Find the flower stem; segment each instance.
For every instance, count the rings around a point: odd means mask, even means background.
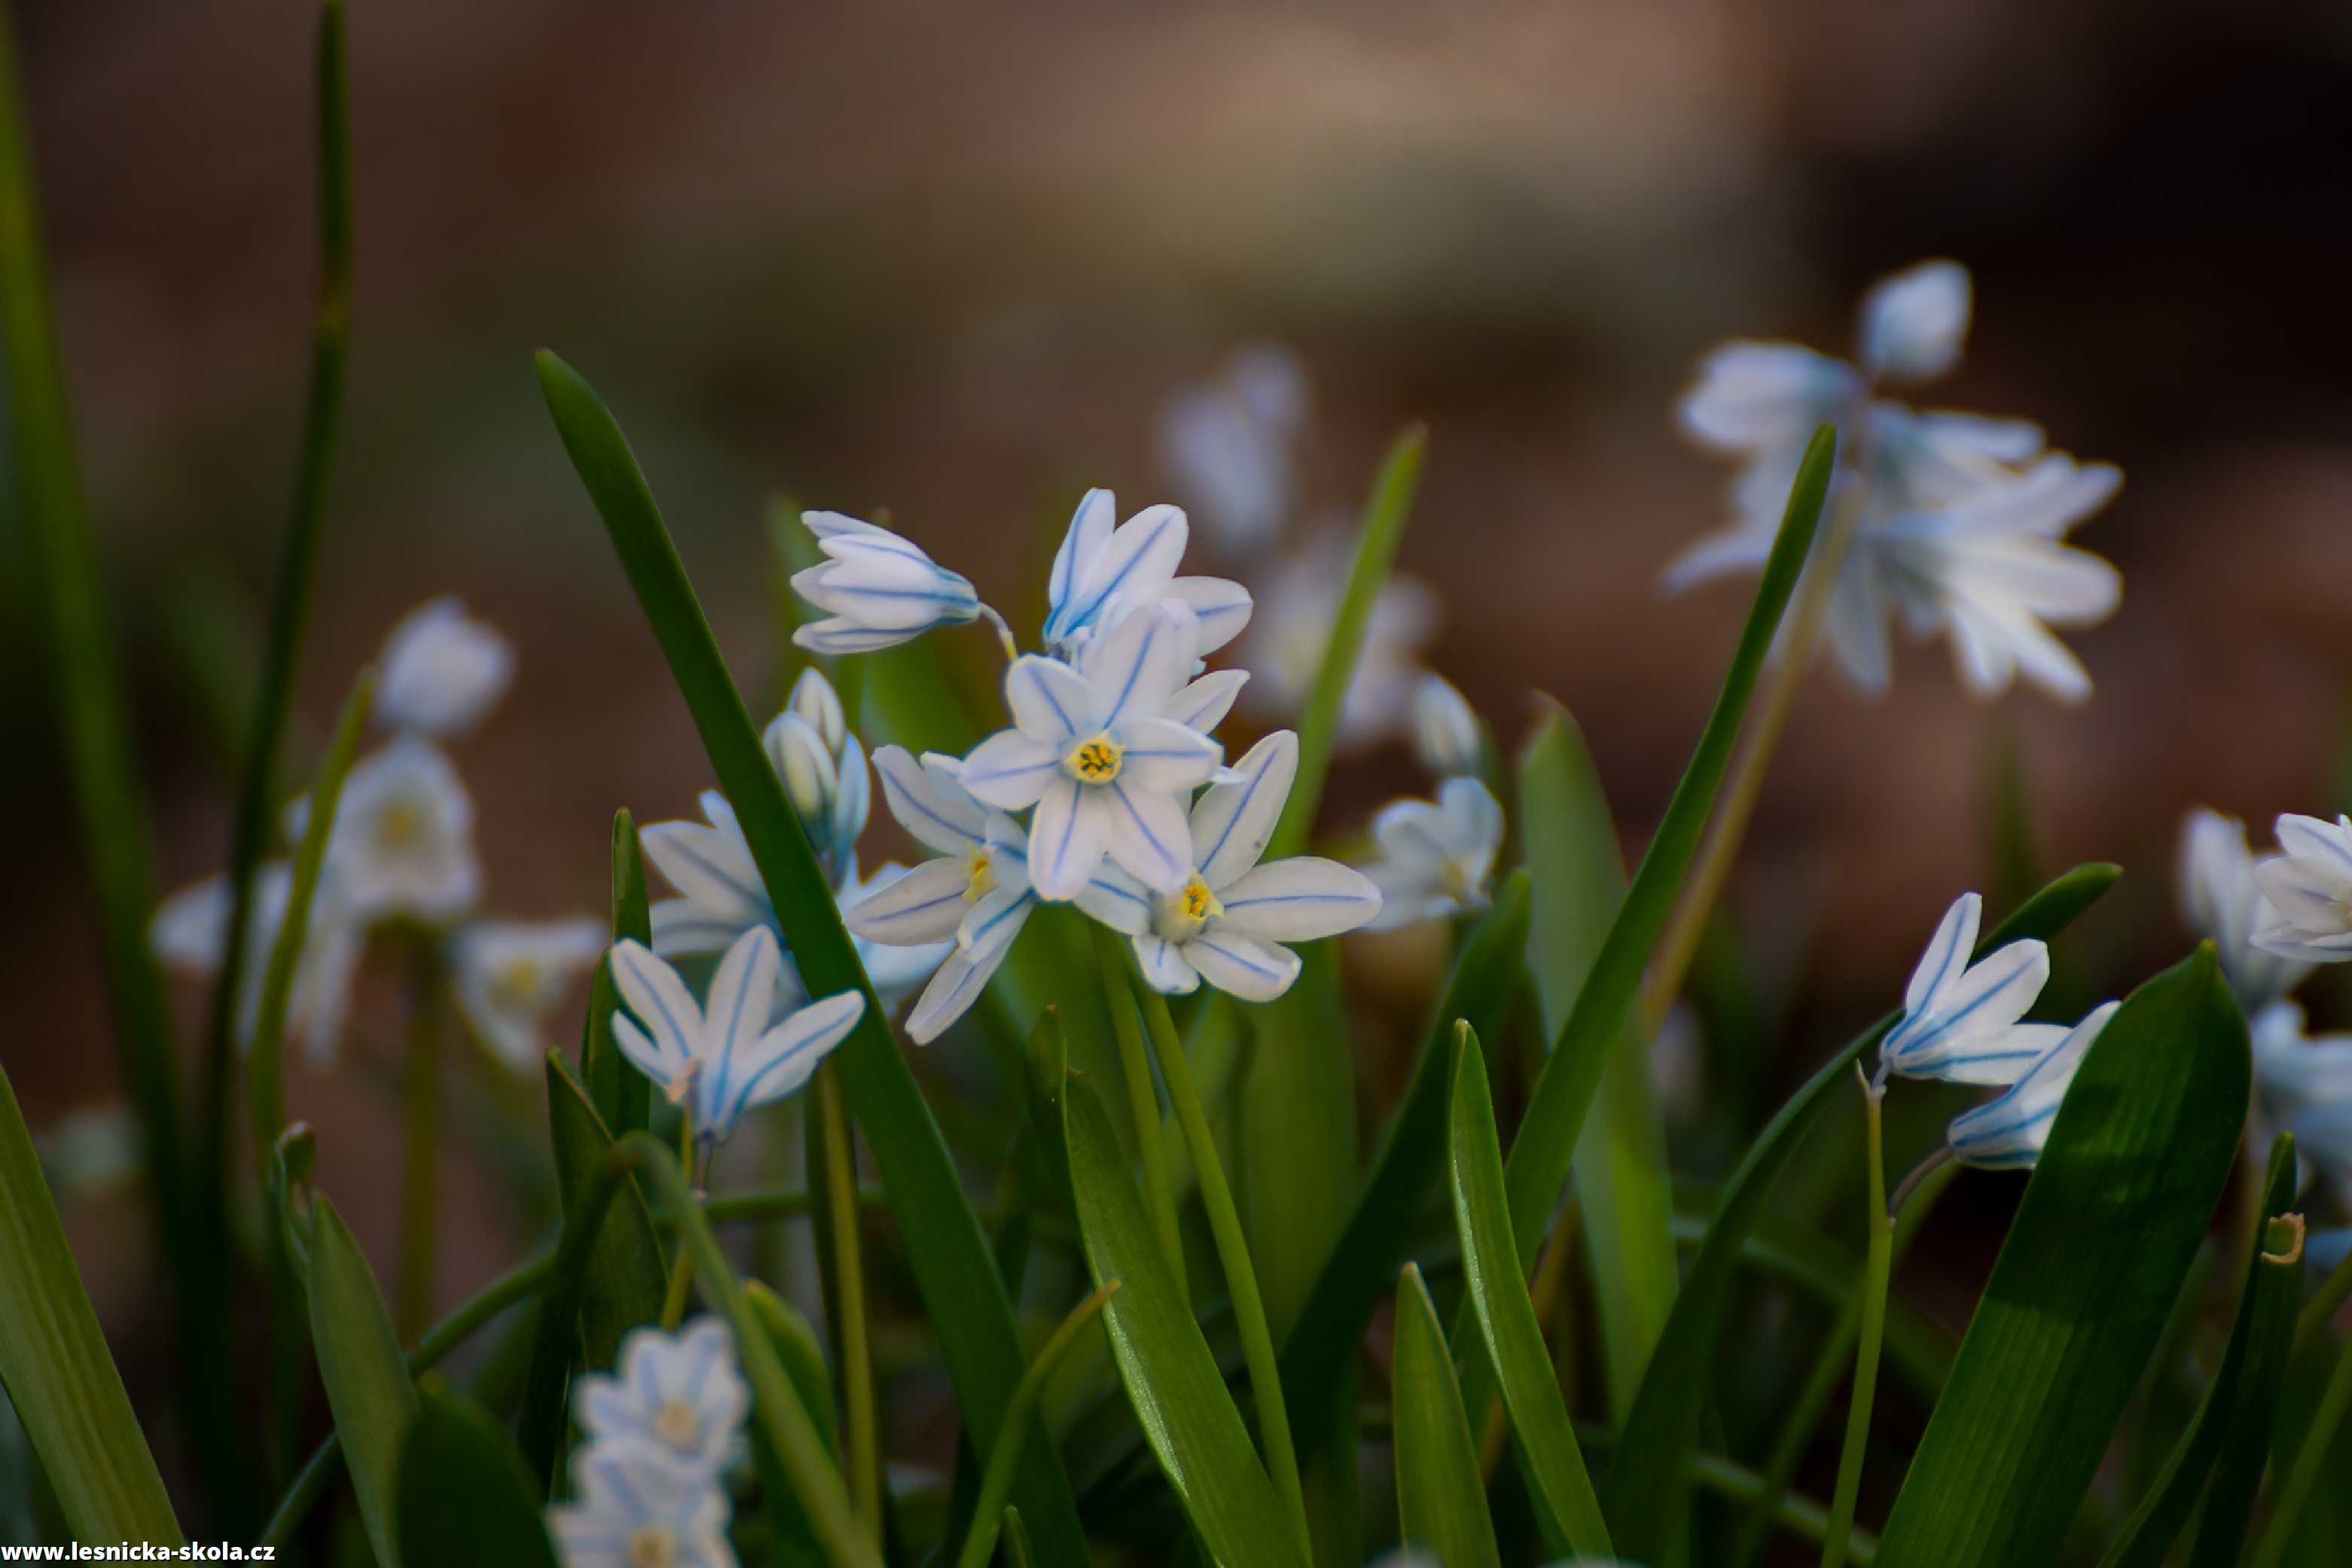
[[[1148,1203],[1180,1297],[1191,1300],[1174,1190],[1162,1138],[1160,1105],[1119,938],[1104,928],[1094,925],[1092,932],[1108,1009],[1112,1020],[1144,1177]]]
[[[1008,1417],[994,1450],[988,1456],[970,1529],[956,1568],[987,1568],[997,1540],[1017,1466],[1027,1418],[1041,1399],[1046,1380],[1081,1332],[1120,1286],[1119,1279],[1109,1279],[1077,1305],[1049,1337],[1022,1377],[1008,1406]]]
[[[834,1263],[833,1325],[844,1396],[846,1474],[856,1518],[877,1545],[882,1532],[882,1480],[877,1403],[866,1311],[853,1130],[835,1064],[828,1059],[815,1074],[810,1128],[816,1143],[814,1167],[828,1221],[826,1230]]]
[[[1004,658],[1009,664],[1020,658],[1020,648],[1012,629],[1004,617],[989,605],[982,604],[978,606],[982,616],[986,619],[995,633]]]
[[[1155,991],[1141,992],[1142,1013],[1171,1105],[1188,1145],[1230,1295],[1255,1399],[1267,1468],[1297,1535],[1305,1561],[1313,1562],[1313,1549],[1301,1482],[1280,1382],[1276,1349],[1240,1219],[1214,1142],[1213,1131],[1165,999]]]
[[[1868,1180],[1868,1237],[1860,1329],[1849,1416],[1823,1546],[1822,1568],[1843,1568],[1847,1556],[1874,1403],[1885,1327],[1895,1227],[1885,1192],[1882,1121],[1883,1089],[1864,1077],[1858,1063],[1855,1075],[1864,1095]]]
[[[439,1010],[443,977],[438,946],[432,934],[420,928],[410,933],[409,1023],[406,1047],[406,1147],[401,1210],[397,1321],[403,1337],[416,1335],[430,1320],[437,1248],[438,1169],[436,1162],[440,1115]]]

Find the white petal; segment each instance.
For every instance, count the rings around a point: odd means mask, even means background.
[[[1036,655],[1023,655],[1009,667],[1005,679],[1005,699],[1016,729],[1034,739],[1064,748],[1070,741],[1092,735],[1103,727],[1106,717],[1088,681],[1068,664]]]
[[[1971,289],[1968,271],[1956,261],[1937,260],[1921,263],[1880,280],[1865,297],[1862,309],[1860,356],[1865,372],[1887,380],[1921,381],[1944,374],[1958,363],[1970,317]]]
[[[1188,527],[1182,510],[1167,504],[1145,508],[1115,531],[1101,553],[1076,572],[1067,592],[1049,616],[1045,631],[1048,643],[1060,643],[1098,619],[1117,601],[1140,607],[1159,599],[1172,578],[1187,543]]]
[[[1190,790],[1208,781],[1223,763],[1223,747],[1195,730],[1163,717],[1130,721],[1120,727],[1115,735],[1123,751],[1118,783],[1141,791],[1166,793]]]
[[[2310,862],[2325,875],[2343,878],[2345,886],[2352,889],[2352,820],[2340,819],[2337,823],[2298,814],[2283,814],[2276,820],[2274,828],[2282,851],[2294,859]]]
[[[1958,978],[1967,965],[1977,942],[1983,905],[1980,895],[1971,890],[1959,896],[1948,909],[1908,982],[1904,1003],[1906,1013],[1916,1014]]]
[[[972,905],[955,934],[956,946],[968,959],[992,963],[1000,959],[1019,933],[1036,904],[1036,895],[1030,890],[999,887]]]
[[[713,1131],[723,1139],[746,1110],[781,1099],[803,1085],[824,1057],[845,1038],[862,1016],[866,998],[854,990],[814,1001],[793,1013],[784,1022],[766,1031],[737,1056],[730,1074],[712,1083],[705,1104]]]
[[[1218,893],[1224,910],[1220,929],[1281,942],[1316,940],[1361,927],[1381,912],[1381,891],[1360,872],[1332,860],[1311,857],[1297,857],[1257,865]]]
[[[971,907],[966,896],[971,878],[966,864],[957,859],[940,858],[924,862],[871,890],[844,911],[845,921],[855,934],[891,946],[908,947],[949,940]]]
[[[1246,627],[1253,611],[1252,595],[1240,584],[1221,578],[1203,576],[1182,576],[1172,579],[1165,587],[1164,597],[1181,603],[1192,611],[1197,624],[1196,657],[1204,657],[1227,645]]]
[[[1103,858],[1110,828],[1101,801],[1089,805],[1087,798],[1097,793],[1064,775],[1054,778],[1038,801],[1030,826],[1028,869],[1032,886],[1040,897],[1054,901],[1069,901],[1092,877]]]
[[[763,925],[746,931],[724,953],[710,981],[706,998],[702,1056],[715,1058],[752,1040],[765,1028],[782,969],[782,952],[776,935]]]
[[[740,928],[765,919],[771,911],[763,884],[745,842],[730,822],[727,829],[682,821],[651,824],[640,831],[640,843],[646,858],[677,889],[711,918],[729,921]]]
[[[682,979],[670,965],[633,940],[622,940],[610,950],[611,969],[617,991],[631,1014],[642,1022],[665,1057],[692,1058],[702,1030],[702,1013]]]
[[[1136,936],[1149,929],[1152,897],[1141,882],[1108,859],[1076,898],[1076,905],[1092,919],[1122,934]]]
[[[2000,1099],[1955,1119],[1948,1133],[1954,1153],[1965,1163],[1990,1169],[2026,1169],[2036,1162],[2069,1087],[2092,1046],[2121,1004],[2108,1001],[2085,1016]]]
[[[1201,976],[1181,953],[1177,945],[1155,935],[1141,934],[1135,937],[1132,943],[1143,979],[1152,989],[1166,994],[1187,994],[1197,989]]]
[[[866,827],[870,815],[871,784],[863,745],[853,733],[844,737],[835,773],[836,785],[831,826],[833,853],[836,859],[845,864],[853,854],[854,847]]]
[[[1181,956],[1211,984],[1246,1002],[1270,1002],[1286,992],[1300,972],[1301,960],[1286,947],[1221,926],[1209,930],[1181,946]]]
[[[936,972],[907,1019],[904,1026],[911,1042],[928,1046],[963,1014],[979,996],[1008,948],[1001,948],[984,960],[976,960],[960,951],[951,952]]]
[[[1014,730],[1005,730],[982,742],[964,761],[960,774],[961,784],[976,801],[1005,810],[1018,810],[1035,804],[1057,783],[1071,783],[1062,767],[1063,751]]]
[[[1224,721],[1250,674],[1243,669],[1213,670],[1191,682],[1168,701],[1163,715],[1207,735]]]
[[[650,1080],[666,1091],[690,1065],[690,1058],[681,1054],[663,1050],[625,1014],[616,1012],[612,1021],[613,1038],[621,1054]]]
[[[962,856],[981,847],[988,813],[964,788],[950,759],[918,761],[902,747],[891,745],[877,749],[872,759],[893,816],[919,842],[941,855]]]
[[[1723,344],[1702,361],[1699,384],[1682,400],[1677,412],[1685,433],[1704,444],[1723,450],[1753,451],[1770,446],[1800,442],[1853,396],[1854,377],[1849,366],[1795,344],[1743,341]]]
[[[1080,791],[1079,817],[1094,815],[1102,824],[1102,845],[1110,858],[1161,895],[1174,895],[1192,873],[1191,837],[1183,802],[1175,795],[1132,785],[1123,777],[1108,784],[1085,788]],[[1063,896],[1074,897],[1095,872],[1092,865]],[[1053,897],[1041,874],[1038,886],[1045,896]]]
[[[1191,612],[1174,605],[1160,605],[1129,615],[1087,647],[1080,668],[1095,692],[1104,725],[1114,728],[1129,720],[1160,714],[1175,693],[1190,679],[1195,661],[1196,635]]]
[[[792,637],[795,645],[821,655],[835,656],[865,654],[898,646],[931,628],[927,626],[911,629],[883,630],[866,626],[846,616],[835,616],[796,627]]]
[[[1117,521],[1114,492],[1097,487],[1087,491],[1080,500],[1055,556],[1049,581],[1050,607],[1057,612],[1069,599],[1074,589],[1090,575],[1110,541]]]
[[[939,626],[966,623],[978,617],[977,597],[968,581],[921,558],[912,558],[896,550],[872,546],[852,538],[829,542],[830,560],[795,573],[790,581],[795,593],[826,612],[873,630],[911,636]]]
[[[486,623],[467,618],[458,599],[447,596],[430,602],[406,616],[389,636],[380,660],[373,715],[384,727],[432,735],[454,734],[469,729],[506,689],[513,671],[513,654],[506,641]]]
[[[656,900],[651,906],[652,950],[658,956],[666,958],[715,954],[724,952],[741,934],[746,923],[713,915],[688,899],[677,898]]]
[[[1225,887],[1255,864],[1268,843],[1288,797],[1297,767],[1298,743],[1295,732],[1286,730],[1270,732],[1233,765],[1237,782],[1217,784],[1202,794],[1191,814],[1191,859],[1212,889]]]

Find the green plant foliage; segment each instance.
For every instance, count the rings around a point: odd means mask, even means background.
[[[404,1568],[555,1568],[556,1557],[520,1456],[503,1427],[478,1405],[437,1387],[420,1394],[418,1413],[408,1430],[399,1461],[397,1504],[400,1557]]]
[[[1406,1264],[1398,1286],[1391,1393],[1400,1529],[1402,1542],[1429,1551],[1450,1568],[1500,1568],[1500,1555],[1490,1517],[1476,1449],[1435,1308],[1415,1264]]]
[[[310,1237],[308,1284],[311,1330],[321,1377],[368,1535],[380,1563],[402,1563],[397,1547],[398,1471],[408,1429],[418,1415],[419,1401],[376,1279],[359,1247],[330,1200],[317,1195]]]

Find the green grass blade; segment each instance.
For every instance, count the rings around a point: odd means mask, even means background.
[[[1500,1568],[1500,1554],[1488,1510],[1478,1456],[1441,1325],[1417,1266],[1408,1263],[1402,1272],[1397,1292],[1391,1390],[1398,1505],[1402,1542],[1431,1552],[1447,1568]]]
[[[667,1277],[664,1256],[643,1196],[633,1184],[621,1194],[604,1217],[592,1253],[576,1328],[579,1359],[599,1371],[614,1367],[622,1339],[630,1330],[658,1320]],[[545,1062],[551,1135],[559,1188],[569,1212],[616,1140],[599,1118],[585,1091],[557,1056],[551,1052]],[[555,1326],[542,1321],[539,1331],[548,1333]]]
[[[1577,1142],[1572,1169],[1582,1223],[1581,1237],[1592,1272],[1612,1419],[1623,1423],[1678,1286],[1664,1124],[1652,1089],[1648,1042],[1636,1022],[1624,1028],[1605,1069]],[[1575,723],[1562,710],[1551,709],[1522,752],[1517,769],[1520,832],[1534,889],[1528,952],[1546,1040],[1561,1032],[1623,896],[1624,878],[1617,836],[1597,770]]]
[[[2134,992],[2092,1047],[2064,1101],[1880,1542],[1885,1568],[2010,1568],[2054,1557],[2160,1333],[2173,1287],[2199,1244],[2231,1172],[2251,1081],[2246,1030],[2208,946]]]
[[[1580,1553],[1611,1555],[1611,1541],[1520,1268],[1507,1213],[1502,1156],[1482,1052],[1466,1026],[1458,1026],[1452,1078],[1448,1171],[1468,1293],[1539,1504],[1570,1549]]]
[[[39,1160],[5,1071],[0,1071],[0,1380],[48,1478],[73,1537],[83,1542],[142,1542],[177,1546],[184,1540],[81,1280],[41,1170]]]
[[[1633,1562],[1664,1558],[1686,1514],[1690,1474],[1731,1286],[1740,1259],[1777,1180],[1832,1098],[1848,1091],[1851,1067],[1898,1018],[1891,1013],[1844,1046],[1788,1101],[1755,1140],[1723,1189],[1714,1222],[1689,1268],[1601,1488],[1605,1511],[1622,1549]],[[2112,886],[2119,872],[2111,865],[2085,865],[2068,871],[2026,902],[1978,946],[1979,955],[2023,937],[2051,938]]]
[[[610,887],[611,926],[614,941],[633,940],[650,947],[652,940],[650,908],[641,843],[633,815],[624,808],[615,815],[612,834]],[[612,1098],[608,1111],[601,1097],[597,1101],[617,1137],[647,1130],[650,1122],[650,1085],[644,1076],[626,1066],[610,1038],[611,1013],[618,1002],[610,979],[608,961],[599,961],[604,987],[597,999],[605,1003],[600,1018],[591,1018],[592,1042],[601,1030],[603,1049],[597,1053],[597,1071],[610,1075]],[[603,1089],[596,1078],[589,1079],[592,1089]]]
[[[1108,1280],[1076,1305],[1044,1344],[1015,1389],[1014,1414],[1024,1418],[1037,1408],[1047,1381],[1086,1328],[1120,1286],[1117,1279]],[[1018,1454],[1007,1446],[990,1456],[979,1490],[974,1524],[958,1561],[958,1568],[986,1568],[1003,1516],[1012,1506],[1008,1503]]]
[[[1297,723],[1300,751],[1294,785],[1265,856],[1270,860],[1294,855],[1304,849],[1318,809],[1344,702],[1380,593],[1386,584],[1411,513],[1426,450],[1427,430],[1417,424],[1402,432],[1388,448],[1367,502],[1346,584],[1336,610],[1317,678]]]
[[[1303,1568],[1297,1538],[1189,1306],[1178,1297],[1160,1252],[1160,1245],[1099,1102],[1084,1080],[1073,1076],[1062,1089],[1064,1134],[1083,1244],[1096,1286],[1118,1280],[1121,1288],[1107,1305],[1104,1315],[1118,1372],[1160,1468],[1212,1556],[1225,1568]]]
[[[814,995],[856,989],[867,998],[864,1016],[833,1058],[890,1201],[904,1253],[940,1339],[941,1354],[977,1446],[993,1448],[1024,1361],[1011,1305],[933,1115],[923,1100],[840,921],[830,889],[768,761],[637,465],[613,417],[586,384],[552,354],[541,353],[537,367],[551,415],[608,531],[689,709],[722,791],[734,807],[798,968]],[[1056,1564],[1082,1562],[1085,1548],[1067,1480],[1040,1426],[1032,1423],[1016,1496],[1041,1555]]]
[[[755,1279],[744,1282],[745,1299],[784,1367],[811,1419],[819,1438],[828,1451],[835,1450],[838,1426],[832,1394],[831,1376],[816,1331],[806,1317],[763,1282]]]
[[[380,1563],[398,1563],[396,1527],[398,1464],[408,1430],[419,1410],[418,1397],[374,1276],[352,1234],[324,1194],[316,1197],[310,1237],[309,1283],[311,1327],[320,1371],[370,1542]]]
[[[405,1568],[556,1568],[557,1559],[520,1456],[502,1426],[477,1405],[435,1387],[421,1394],[419,1413],[408,1431],[399,1464],[397,1496],[400,1563]]]

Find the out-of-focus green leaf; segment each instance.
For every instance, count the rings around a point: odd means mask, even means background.
[[[647,1130],[650,1112],[649,1085],[644,1075],[627,1064],[612,1038],[612,1016],[620,1004],[607,957],[600,957],[592,978],[589,1012],[583,1033],[580,1078],[598,1115],[614,1137]],[[616,812],[611,833],[610,917],[613,938],[651,944],[650,908],[640,840],[632,813],[625,809]]]
[[[1611,1555],[1611,1541],[1520,1268],[1507,1207],[1502,1156],[1484,1060],[1475,1038],[1465,1026],[1457,1026],[1450,1114],[1449,1175],[1468,1295],[1541,1508],[1571,1551],[1596,1555]]]
[[[1064,1134],[1086,1256],[1097,1287],[1117,1280],[1121,1287],[1107,1304],[1105,1316],[1118,1372],[1161,1468],[1213,1557],[1226,1568],[1253,1568],[1261,1563],[1302,1568],[1296,1537],[1189,1306],[1177,1296],[1153,1229],[1098,1100],[1082,1079],[1073,1076],[1062,1089]]]
[[[177,1546],[184,1540],[79,1276],[19,1107],[5,1071],[0,1071],[0,1380],[49,1479],[74,1538],[88,1542],[140,1542]]]
[[[1601,1489],[1604,1508],[1621,1549],[1634,1562],[1665,1557],[1686,1515],[1691,1464],[1717,1359],[1721,1327],[1734,1274],[1776,1181],[1832,1097],[1847,1090],[1851,1067],[1900,1016],[1891,1013],[1843,1047],[1788,1101],[1756,1139],[1727,1182],[1706,1239],[1689,1267]],[[2071,869],[2028,900],[1977,947],[1979,956],[2024,937],[2053,937],[2113,885],[2120,871],[2112,865],[2090,864]]]
[[[1018,1454],[1007,1448],[990,1456],[978,1495],[974,1523],[959,1560],[959,1568],[986,1568],[1001,1521],[1015,1524],[1014,1537],[1018,1540],[1018,1510],[1007,1502]],[[1068,1313],[1034,1359],[1016,1389],[1013,1408],[1024,1418],[1037,1408],[1047,1381],[1090,1322],[1121,1284],[1116,1279],[1106,1281]],[[1015,1557],[1026,1557],[1026,1548],[1016,1547]]]
[[[2229,1176],[2249,1091],[2251,1072],[2244,1021],[2221,979],[2210,945],[2135,991],[2092,1047],[2070,1089],[1880,1542],[1885,1568],[2011,1568],[2053,1558],[2159,1334],[2173,1284],[2198,1245]]]
[[[1573,1165],[1583,1244],[1592,1269],[1612,1419],[1624,1420],[1678,1288],[1664,1125],[1652,1089],[1648,1043],[1637,1024],[1625,1029],[1603,1074],[1578,1141]],[[1625,884],[1619,845],[1601,783],[1580,731],[1563,710],[1549,709],[1521,754],[1517,771],[1520,834],[1534,888],[1528,950],[1546,1039],[1561,1032],[1622,898]]]
[[[758,738],[644,479],[614,417],[583,380],[552,354],[542,353],[537,362],[541,388],[566,449],[594,502],[685,699],[723,793],[733,806],[802,977],[815,995],[856,990],[866,997],[864,1016],[833,1058],[888,1197],[906,1258],[926,1305],[965,1421],[983,1448],[995,1445],[1024,1360],[1011,1305],[952,1161],[843,926],[829,887]],[[1040,1552],[1049,1563],[1077,1563],[1086,1551],[1066,1476],[1041,1426],[1032,1421],[1016,1496]]]
[[[556,1568],[557,1560],[522,1460],[503,1427],[477,1405],[441,1388],[422,1392],[419,1408],[401,1450],[397,1485],[400,1563],[405,1568]]]
[[[658,1321],[667,1282],[666,1262],[649,1213],[640,1192],[631,1183],[607,1210],[593,1250],[577,1325],[579,1358],[590,1368],[607,1371],[614,1365],[622,1337],[634,1328]],[[614,1138],[599,1118],[583,1088],[554,1052],[545,1060],[551,1133],[560,1190],[568,1211],[614,1145]],[[542,1322],[540,1332],[560,1331],[558,1326]]]
[[[310,1232],[309,1282],[311,1328],[321,1378],[371,1544],[382,1564],[403,1562],[397,1549],[398,1471],[405,1436],[419,1410],[418,1397],[373,1273],[344,1223],[326,1196],[318,1195]]]
[[[1442,1329],[1417,1266],[1406,1264],[1397,1290],[1391,1390],[1398,1507],[1402,1542],[1430,1552],[1447,1568],[1500,1568],[1500,1554],[1489,1513],[1479,1460]]]
[[[748,1280],[743,1287],[746,1301],[775,1351],[824,1444],[831,1449],[835,1440],[836,1424],[829,1371],[815,1330],[800,1311],[762,1281]]]

